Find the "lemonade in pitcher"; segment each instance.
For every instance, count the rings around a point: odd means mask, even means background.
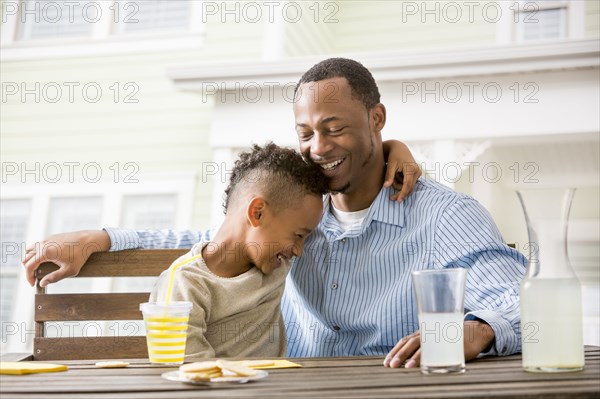
[[[582,370],[584,365],[583,324],[581,286],[570,265],[567,253],[567,232],[569,212],[575,189],[559,190],[542,190],[517,191],[523,208],[528,230],[529,240],[526,246],[529,252],[529,263],[526,276],[521,283],[520,294],[522,349],[523,367],[525,371],[536,372],[561,372]]]

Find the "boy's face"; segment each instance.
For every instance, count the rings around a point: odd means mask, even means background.
[[[260,225],[253,229],[249,240],[252,246],[257,244],[255,249],[249,251],[252,263],[265,274],[269,274],[274,270],[281,266],[282,260],[298,256],[302,253],[305,239],[317,226],[321,218],[323,210],[322,196],[308,194],[298,199],[293,206],[274,212],[272,208],[268,207],[262,212]]]

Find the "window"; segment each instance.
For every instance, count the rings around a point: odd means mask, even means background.
[[[186,0],[156,0],[146,1],[141,3],[122,0],[113,6],[113,9],[120,8],[120,23],[114,24],[113,32],[118,34],[144,32],[151,32],[156,30],[167,31],[186,30],[189,19],[189,2]]]
[[[176,219],[177,197],[174,195],[162,195],[144,196],[135,195],[124,197],[122,206],[121,227],[128,228],[139,230],[150,229],[162,229],[173,228]],[[122,278],[114,279],[112,288],[114,292],[132,291],[142,292],[151,290],[156,280],[154,277],[139,277],[135,278]],[[170,265],[165,265],[166,270]]]
[[[39,0],[21,0],[21,2],[13,1],[11,5],[5,5],[4,11],[8,16],[15,12],[18,16],[18,40],[69,38],[76,37],[91,38],[94,30],[99,24],[104,28],[108,27],[110,33],[120,34],[138,32],[174,31],[172,30],[187,31],[189,27],[189,15],[190,3],[185,0],[156,0],[136,1],[130,0],[108,1],[103,4],[91,0],[73,1]]]
[[[102,208],[102,197],[80,197],[50,198],[49,219],[47,226],[47,235],[70,231],[96,228],[100,225]]]
[[[30,201],[25,199],[14,199],[12,200],[2,200],[1,205],[0,234],[2,238],[2,269],[15,268],[20,265],[20,254],[14,254],[15,250],[10,248],[13,244],[20,247],[26,238],[26,233],[29,217]]]
[[[521,1],[518,8],[515,12],[514,18],[516,30],[516,42],[526,42],[542,40],[562,39],[567,37],[567,17],[568,3],[561,1],[531,2]]]
[[[62,1],[38,0],[27,0],[21,2],[19,19],[21,23],[18,27],[18,40],[42,39],[68,37],[90,37],[93,25],[84,19],[84,11],[90,7],[85,7],[89,1],[77,1],[66,3]]]
[[[28,224],[31,204],[29,200],[24,199],[0,200],[0,232],[2,243],[0,271],[0,321],[2,324],[1,333],[1,342],[5,344],[7,337],[4,335],[8,328],[6,323],[12,322],[14,298],[16,297],[16,284],[24,246]]]
[[[165,195],[143,196],[136,195],[134,196],[125,196],[123,201],[121,221],[123,227],[135,229],[159,229],[172,228],[176,215],[176,196],[172,195]]]
[[[36,241],[55,233],[83,229],[96,229],[102,226],[119,226],[137,228],[190,228],[195,179],[193,174],[184,173],[170,176],[145,177],[143,183],[131,184],[116,184],[112,182],[26,185],[20,184],[3,184],[1,203],[2,263],[0,270],[0,282],[2,334],[2,351],[13,352],[31,351],[34,326],[32,318],[34,300],[33,291],[21,274],[21,254],[26,242]],[[56,293],[94,292],[149,291],[155,282],[154,278],[87,279],[65,280],[47,287],[48,291]],[[132,321],[116,323],[100,321],[49,323],[46,330],[47,336],[81,336],[112,335],[119,331],[124,334],[143,334],[143,324]]]
[[[102,196],[86,197],[80,197],[50,198],[48,214],[48,221],[46,225],[46,236],[63,232],[91,229],[96,229],[101,226],[102,206]],[[49,286],[48,292],[74,292],[90,291],[92,287],[89,281],[64,280],[56,284]]]
[[[2,7],[2,19],[0,39],[4,61],[28,59],[98,55],[128,54],[151,51],[163,51],[201,48],[204,36],[204,26],[202,15],[202,1],[174,0],[86,0],[68,1],[46,0],[5,0],[0,3]]]
[[[497,43],[502,45],[518,43],[529,43],[579,39],[585,38],[585,2],[577,0],[521,0],[517,1],[503,1],[494,3],[500,8],[499,13],[501,17],[496,24],[496,31]]]

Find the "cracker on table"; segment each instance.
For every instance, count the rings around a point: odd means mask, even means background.
[[[99,362],[96,362],[95,365],[98,368],[124,368],[129,366],[129,363],[124,361],[103,361]]]
[[[226,370],[235,374],[239,376],[248,377],[256,376],[258,374],[257,371],[243,365],[229,361],[218,359],[216,362],[221,369]]]
[[[185,364],[179,367],[179,370],[183,372],[198,372],[215,371],[220,370],[220,368],[215,361],[203,361],[201,362],[197,362]]]

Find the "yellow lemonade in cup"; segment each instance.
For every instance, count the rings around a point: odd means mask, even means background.
[[[149,359],[151,363],[178,365],[184,363],[184,358],[188,324],[192,303],[185,301],[171,301],[172,292],[175,274],[179,267],[201,258],[201,254],[175,264],[171,266],[166,295],[166,299],[164,303],[154,302],[143,303],[139,305],[142,312],[145,324]]]
[[[156,363],[174,365],[178,365],[183,364],[184,358],[189,317],[192,306],[191,302],[182,302],[158,303],[149,302],[140,304],[140,310],[142,311],[145,324],[149,359],[151,363]]]

